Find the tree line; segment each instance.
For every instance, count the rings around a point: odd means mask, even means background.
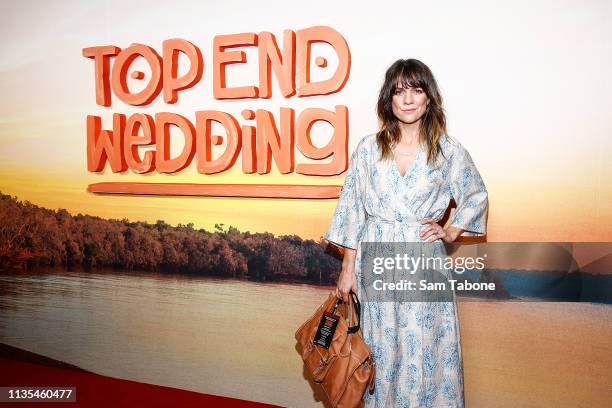
[[[160,220],[153,224],[139,221],[131,222],[127,219],[105,219],[95,216],[79,214],[73,216],[64,209],[54,210],[43,208],[0,192],[0,270],[16,270],[42,266],[82,267],[87,270],[98,268],[165,272],[246,279],[257,281],[298,281],[308,283],[332,284],[336,282],[341,267],[338,254],[329,251],[326,244],[294,235],[275,236],[271,233],[258,233],[242,232],[232,226],[224,230],[224,224],[215,224],[215,230],[195,229],[193,223],[179,224],[174,227]]]

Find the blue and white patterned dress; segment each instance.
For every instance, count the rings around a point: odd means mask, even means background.
[[[331,224],[324,238],[339,245],[357,250],[355,265],[359,298],[362,304],[361,328],[364,339],[372,351],[376,365],[376,387],[373,396],[366,392],[364,399],[366,407],[464,408],[463,369],[456,298],[453,291],[453,302],[369,302],[363,289],[360,246],[362,242],[423,242],[418,233],[428,225],[418,223],[424,218],[441,219],[453,197],[457,206],[450,224],[465,229],[464,235],[473,236],[485,234],[488,208],[488,195],[485,185],[468,152],[457,140],[449,136],[442,136],[440,143],[444,156],[440,156],[437,167],[426,163],[426,146],[421,144],[413,163],[402,177],[393,159],[381,161],[375,133],[362,138],[351,157],[349,167]],[[446,251],[439,239],[436,246]]]

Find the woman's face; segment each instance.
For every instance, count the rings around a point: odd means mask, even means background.
[[[412,124],[418,122],[425,113],[429,99],[422,88],[414,88],[410,87],[406,88],[402,87],[401,83],[398,83],[392,99],[392,107],[395,117],[402,122],[408,124]]]

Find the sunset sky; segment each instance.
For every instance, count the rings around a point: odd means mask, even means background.
[[[340,4],[313,1],[310,10],[295,16],[285,4],[278,1],[266,17],[254,20],[232,1],[223,3],[192,2],[176,8],[165,2],[59,2],[52,4],[20,2],[7,5],[1,18],[0,110],[0,191],[48,208],[64,208],[71,212],[154,222],[160,218],[173,225],[191,223],[211,230],[217,222],[245,231],[290,234],[317,239],[325,233],[337,200],[276,199],[99,195],[86,192],[87,184],[107,181],[218,183],[342,184],[344,176],[320,178],[280,173],[274,168],[269,175],[242,174],[239,163],[230,171],[214,176],[198,174],[194,164],[178,174],[166,175],[113,174],[108,167],[101,173],[88,173],[86,150],[86,115],[102,116],[104,128],[110,128],[112,113],[177,112],[193,120],[195,111],[212,109],[227,112],[239,119],[242,109],[268,109],[278,121],[280,107],[293,107],[297,114],[310,106],[332,110],[335,105],[345,105],[349,108],[350,153],[362,137],[377,130],[374,104],[386,69],[396,58],[418,58],[430,66],[437,79],[445,100],[450,134],[460,140],[470,152],[489,190],[490,210],[488,225],[488,241],[612,241],[612,168],[608,162],[612,150],[610,113],[612,105],[611,54],[606,40],[612,37],[612,5],[602,1],[598,7],[572,9],[571,3],[548,11],[546,22],[522,13],[521,9],[484,2],[473,9],[455,4],[437,5],[417,3],[411,6],[418,18],[411,19],[356,5],[349,16]],[[271,100],[219,101],[212,97],[212,38],[218,34],[267,31],[273,33],[281,47],[283,29],[297,30],[317,25],[329,25],[342,34],[348,43],[352,57],[350,77],[344,89],[333,95],[283,99],[274,77]],[[165,105],[161,96],[148,106],[132,107],[114,98],[110,109],[95,105],[94,62],[82,56],[82,48],[100,45],[113,45],[124,48],[135,42],[149,45],[161,53],[162,40],[179,37],[193,42],[203,52],[205,68],[202,80],[190,90],[180,93],[178,104]],[[256,47],[244,48],[249,63],[227,69],[229,86],[257,85]],[[312,81],[329,77],[337,62],[330,47],[315,46],[312,59],[321,54],[330,60],[327,68],[313,67]],[[329,138],[330,128],[322,125],[313,127],[313,141],[321,147]],[[179,149],[182,145],[174,138],[172,148]],[[297,162],[306,160],[296,151]],[[145,67],[141,60],[134,67]]]

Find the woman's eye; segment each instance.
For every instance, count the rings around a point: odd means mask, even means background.
[[[423,90],[419,88],[420,89],[415,89],[415,91],[418,95],[419,94],[423,93]]]

